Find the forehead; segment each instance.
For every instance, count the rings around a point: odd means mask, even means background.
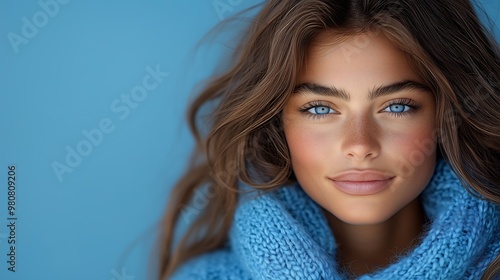
[[[333,85],[337,86],[344,83],[351,83],[378,84],[408,79],[411,80],[419,80],[416,74],[413,70],[405,53],[399,49],[381,32],[376,33],[370,32],[348,35],[331,32],[323,32],[313,40],[308,49],[304,66],[299,75],[300,82],[315,82],[327,85]]]

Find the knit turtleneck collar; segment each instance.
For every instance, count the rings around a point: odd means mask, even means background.
[[[336,244],[321,208],[303,192],[299,185],[291,185],[253,199],[243,195],[236,210],[227,246],[218,250],[206,253],[183,264],[170,279],[342,279],[348,278],[340,270],[335,259]],[[463,187],[446,162],[438,162],[433,177],[422,195],[424,209],[430,221],[426,231],[421,236],[420,243],[404,255],[400,256],[394,263],[371,274],[361,275],[360,279],[479,279],[488,265],[500,252],[500,207],[474,197]]]
[[[253,279],[344,279],[345,275],[341,274],[335,259],[336,245],[326,219],[319,206],[306,195],[298,185],[292,185],[250,200],[242,200],[236,211],[232,228],[230,232],[230,249],[242,272]],[[431,223],[418,245],[405,255],[399,257],[396,262],[387,267],[370,274],[362,275],[360,279],[479,279],[486,267],[500,251],[500,211],[499,207],[473,196],[461,186],[460,182],[447,164],[443,162],[438,162],[433,177],[422,195],[424,209]]]

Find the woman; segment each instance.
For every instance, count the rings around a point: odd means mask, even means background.
[[[199,144],[192,166],[173,190],[164,222],[164,233],[161,240],[160,278],[187,279],[239,279],[280,278],[340,279],[357,277],[365,279],[491,279],[498,273],[500,246],[500,161],[500,74],[498,46],[481,25],[469,0],[414,1],[385,1],[272,0],[267,2],[251,26],[237,54],[234,67],[208,85],[191,107],[190,124]],[[184,235],[177,246],[173,247],[173,231],[183,209],[198,193],[209,192],[209,202]],[[196,118],[200,108],[211,101],[217,102],[208,126],[208,134],[203,136]]]

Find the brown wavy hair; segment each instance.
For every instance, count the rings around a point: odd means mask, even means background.
[[[270,0],[265,3],[250,25],[244,38],[235,52],[232,65],[226,72],[212,80],[194,101],[189,110],[189,123],[197,143],[191,165],[172,191],[160,235],[158,276],[161,280],[169,276],[184,262],[191,258],[224,246],[236,207],[238,194],[237,187],[238,180],[261,190],[272,190],[294,180],[289,152],[281,126],[280,114],[296,84],[299,71],[303,66],[308,47],[319,33],[326,30],[334,30],[336,34],[354,34],[366,32],[381,32],[406,54],[418,75],[424,79],[434,92],[437,104],[437,139],[441,155],[451,166],[466,188],[476,195],[500,204],[500,75],[498,43],[481,23],[472,4],[466,0]],[[210,197],[174,248],[174,233],[184,209],[202,192],[209,192]],[[485,271],[483,279],[491,279],[500,271],[500,257],[497,257]],[[207,113],[207,106],[210,118],[200,119],[201,112]],[[353,51],[362,51],[363,45],[353,46]]]

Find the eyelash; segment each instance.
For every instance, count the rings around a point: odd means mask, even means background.
[[[422,106],[410,99],[394,99],[396,100],[391,100],[389,104],[385,106],[384,110],[391,106],[392,105],[401,105],[408,106],[410,109],[408,111],[396,113],[397,112],[387,112],[391,115],[398,118],[413,114],[414,113]]]
[[[317,101],[313,101],[309,102],[300,108],[299,111],[303,114],[304,114],[308,117],[310,117],[314,119],[320,119],[325,117],[330,114],[313,114],[309,112],[308,111],[313,108],[318,107],[326,107],[335,111],[337,111],[331,107],[333,106],[324,103],[324,102],[315,100]]]
[[[389,101],[391,102],[385,106],[383,110],[388,108],[393,105],[401,105],[408,106],[410,109],[404,112],[387,112],[392,116],[397,118],[406,116],[415,113],[421,106],[414,101],[410,99],[397,99]],[[299,109],[300,112],[305,115],[314,119],[318,119],[323,118],[331,114],[313,114],[307,111],[313,108],[318,107],[326,107],[335,111],[333,114],[338,114],[336,110],[332,108],[332,106],[318,100],[309,102]]]

